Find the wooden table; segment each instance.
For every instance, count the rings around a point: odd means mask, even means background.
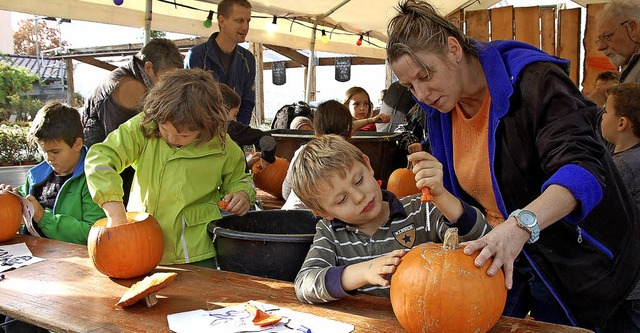
[[[257,188],[256,191],[256,200],[261,206],[263,210],[281,209],[285,202],[283,199],[276,197],[269,193]]]
[[[158,267],[156,271],[176,271],[178,275],[172,284],[158,293],[158,304],[150,309],[141,302],[124,309],[114,306],[122,294],[139,279],[124,280],[110,279],[97,271],[88,257],[86,247],[57,241],[22,235],[18,235],[1,245],[25,242],[35,257],[46,258],[43,262],[5,272],[6,279],[0,282],[0,313],[58,332],[169,332],[166,316],[170,314],[199,309],[213,309],[240,304],[251,299],[352,324],[356,327],[355,332],[403,332],[393,313],[388,299],[361,295],[350,297],[324,305],[309,305],[301,303],[296,299],[292,283],[185,265]],[[532,333],[541,332],[590,332],[582,329],[506,317],[502,317],[496,326],[492,329],[491,333],[510,332]]]

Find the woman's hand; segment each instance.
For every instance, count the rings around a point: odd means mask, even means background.
[[[225,195],[222,201],[224,201],[227,203],[224,209],[229,212],[241,216],[246,215],[249,211],[250,206],[249,199],[248,195],[242,191],[235,192]]]
[[[474,262],[477,267],[483,267],[489,258],[493,257],[493,261],[487,269],[487,274],[491,276],[496,274],[500,267],[504,266],[505,282],[506,289],[512,289],[513,279],[514,261],[520,252],[530,236],[526,231],[518,227],[514,217],[510,217],[505,221],[498,225],[491,231],[483,237],[477,240],[465,242],[460,244],[465,246],[464,251],[465,255],[470,255],[477,251],[480,251]]]

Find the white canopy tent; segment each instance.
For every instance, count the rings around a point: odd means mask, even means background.
[[[382,59],[385,57],[386,26],[388,21],[395,13],[396,0],[250,0],[253,7],[251,27],[247,41],[287,47],[294,49],[310,49]],[[145,27],[145,14],[149,8],[152,12],[151,21],[147,20],[149,28],[154,30],[187,34],[199,36],[208,36],[217,29],[215,14],[211,28],[205,28],[202,22],[206,19],[209,10],[217,11],[218,0],[125,0],[122,5],[116,6],[113,0],[31,0],[9,1],[0,1],[0,9],[40,15],[142,28]],[[430,0],[430,2],[444,14],[450,14],[461,9],[472,10],[485,9],[495,4],[499,0]],[[312,35],[319,39],[323,28],[331,39],[327,44],[319,43],[312,47]],[[273,21],[273,15],[278,16],[276,32],[270,32],[264,27]],[[364,43],[360,46],[355,45],[360,34],[364,34]],[[576,0],[582,5],[592,2],[604,2],[601,0]],[[314,24],[318,24],[318,30],[313,30]],[[95,36],[98,45],[100,36]]]

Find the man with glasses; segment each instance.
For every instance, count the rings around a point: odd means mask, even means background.
[[[615,66],[622,67],[620,82],[640,82],[640,1],[636,0],[614,0],[605,5],[601,11],[596,16],[597,25],[596,29],[597,35],[596,43],[598,50],[604,53]]]

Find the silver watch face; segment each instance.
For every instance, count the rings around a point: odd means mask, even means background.
[[[530,228],[534,226],[537,222],[537,218],[532,212],[526,211],[521,211],[518,215],[518,219],[522,225],[523,225],[528,228]]]

